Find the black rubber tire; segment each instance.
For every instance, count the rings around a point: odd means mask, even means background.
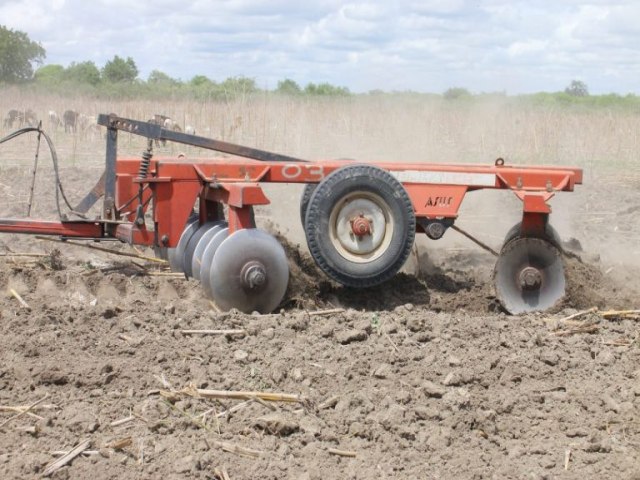
[[[548,223],[546,224],[545,231],[545,235],[539,237],[550,242],[551,243],[562,252],[563,251],[561,238],[555,228]],[[520,238],[521,222],[517,222],[514,226],[510,228],[505,237],[503,244],[503,248],[511,241]]]
[[[311,197],[318,185],[317,183],[310,183],[305,185],[300,201],[300,214],[301,224],[304,229],[305,223],[306,215],[309,202]],[[343,161],[353,162],[356,160],[349,158],[340,158],[336,160]]]
[[[358,288],[365,288],[380,284],[392,278],[404,264],[410,253],[415,238],[416,220],[412,203],[402,184],[386,170],[370,165],[349,165],[334,171],[318,184],[310,199],[306,214],[305,225],[306,238],[310,253],[318,266],[332,279],[346,286]],[[345,196],[360,192],[376,195],[384,202],[389,214],[393,218],[394,226],[389,243],[382,254],[369,262],[354,262],[342,256],[330,239],[331,224],[329,225],[332,210]]]
[[[306,216],[308,205],[312,195],[317,187],[318,184],[310,183],[305,185],[300,201],[300,215],[301,223],[304,229],[305,224]]]

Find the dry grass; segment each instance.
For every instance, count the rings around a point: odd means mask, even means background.
[[[6,89],[0,97],[0,116],[11,108],[34,109],[48,130],[47,112],[55,109],[59,114],[69,107],[87,115],[113,112],[126,117],[146,120],[156,113],[167,114],[182,124],[195,126],[197,134],[309,159],[332,158],[350,158],[361,160],[492,163],[496,157],[504,157],[508,163],[572,165],[585,167],[585,183],[601,182],[609,175],[619,182],[640,182],[637,172],[637,153],[640,149],[640,113],[627,110],[544,107],[535,107],[504,98],[465,103],[446,101],[438,97],[410,95],[378,95],[335,98],[283,97],[266,94],[226,101],[167,100],[162,102],[147,100],[110,100],[85,97],[69,99],[54,95],[36,94],[17,89]],[[83,192],[70,192],[74,203],[98,179],[104,164],[104,139],[100,132],[67,134],[59,128],[51,131],[62,165],[62,180],[65,185],[83,185]],[[24,138],[0,146],[0,193],[17,196],[1,208],[3,216],[24,216],[35,144],[34,138]],[[50,215],[53,198],[50,161],[43,153],[37,191],[35,216]],[[278,207],[270,214],[276,220],[297,218],[299,188],[293,187],[282,191]],[[507,209],[516,217],[521,207],[515,199],[505,200],[485,193],[474,201],[494,216]],[[122,134],[119,143],[119,153],[139,156],[145,147],[144,139]],[[174,144],[156,150],[156,155],[212,155],[208,152]],[[488,219],[465,214],[465,225],[475,222],[483,229]],[[290,237],[303,241],[298,224],[291,226]],[[488,240],[501,241],[501,236],[488,231]],[[24,185],[24,195],[16,193],[15,184]],[[267,185],[267,193],[272,199],[275,192]],[[510,216],[505,222],[513,223]]]
[[[148,100],[109,100],[88,98],[68,99],[53,95],[47,96],[11,89],[0,97],[0,113],[12,108],[32,108],[44,121],[49,110],[63,111],[72,108],[88,115],[113,112],[126,117],[145,119],[158,112],[169,115],[181,124],[194,126],[198,134],[307,158],[344,158],[438,162],[491,162],[501,155],[511,163],[551,164],[572,164],[598,170],[635,164],[639,148],[640,114],[631,111],[527,106],[503,99],[465,104],[444,101],[438,98],[393,95],[363,96],[331,99],[315,98],[285,98],[267,94],[227,101],[166,100],[160,103]],[[104,145],[100,135],[65,135],[61,130],[53,132],[62,158],[73,164],[102,164]],[[30,143],[24,143],[20,149],[2,147],[3,164],[30,163],[33,149]],[[138,154],[144,143],[140,139],[122,138],[121,150]],[[185,147],[167,147],[167,153],[176,153]]]

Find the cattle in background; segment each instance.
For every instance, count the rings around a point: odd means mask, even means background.
[[[66,110],[63,114],[63,121],[64,129],[66,133],[73,133],[77,132],[78,122],[80,116],[79,112],[72,110]]]
[[[149,119],[148,122],[149,123],[161,126],[165,126],[164,125],[165,120],[170,119],[167,116],[159,114],[154,114],[153,118]],[[166,145],[166,140],[162,139],[163,140],[154,139],[155,144],[157,147]]]
[[[97,123],[96,117],[94,116],[89,116],[82,114],[80,114],[78,118],[78,126],[81,131],[87,131],[93,125]]]
[[[93,138],[98,132],[99,134],[99,129],[96,116],[91,116],[80,114],[78,121],[78,125],[80,130],[85,137],[89,137]]]
[[[18,110],[12,109],[7,112],[7,113],[3,119],[3,127],[6,128],[14,128],[15,125],[22,122],[19,119],[20,112]]]
[[[48,114],[49,122],[49,128],[54,131],[58,129],[58,127],[62,126],[62,120],[55,110],[49,110]]]
[[[178,132],[182,132],[181,128],[177,122],[170,118],[166,118],[164,121],[164,128],[167,129]]]
[[[27,125],[32,126],[37,126],[38,124],[38,118],[34,111],[30,109],[28,109],[24,111],[24,121]]]
[[[7,113],[3,120],[3,127],[8,128],[21,128],[26,124],[29,126],[36,126],[38,122],[37,116],[33,110],[29,109],[24,110],[10,109]]]
[[[166,120],[170,120],[170,117],[160,114],[154,114],[153,118],[149,119],[148,122],[154,124],[158,125],[163,126]]]
[[[153,124],[158,125],[166,129],[178,132],[182,132],[182,130],[178,123],[169,117],[165,115],[159,114],[154,114],[153,118],[149,119],[148,122]],[[159,141],[155,140],[156,146],[162,145],[163,146],[167,144],[165,139]]]
[[[186,126],[185,127],[185,132],[186,134],[195,135],[196,133],[195,127],[191,126],[192,125],[188,125]]]

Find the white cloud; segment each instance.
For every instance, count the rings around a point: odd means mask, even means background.
[[[442,91],[452,86],[464,86],[476,91],[506,90],[516,92],[563,89],[573,78],[582,78],[594,93],[613,91],[624,93],[638,89],[636,80],[640,74],[640,29],[636,26],[640,13],[640,4],[631,0],[552,1],[498,0],[397,0],[393,2],[368,1],[312,0],[304,2],[289,0],[199,0],[188,2],[173,0],[155,0],[151,3],[122,0],[44,0],[0,1],[0,24],[24,31],[46,48],[48,64],[90,60],[101,66],[114,55],[134,58],[144,78],[154,68],[184,80],[200,73],[219,80],[236,74],[255,78],[260,85],[273,85],[286,76],[302,83],[328,81],[357,91],[375,89]]]
[[[519,56],[542,52],[545,51],[548,46],[549,42],[541,40],[532,40],[521,42],[519,41],[515,42],[508,47],[508,51],[509,55],[514,57]]]

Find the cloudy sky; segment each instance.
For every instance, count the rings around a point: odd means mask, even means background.
[[[261,88],[275,88],[279,79],[290,78],[301,84],[328,82],[362,93],[373,89],[441,92],[456,85],[477,92],[504,91],[514,93],[563,90],[574,78],[585,82],[592,93],[640,93],[640,2],[633,0],[588,1],[568,0],[391,0],[369,1],[308,0],[150,0],[0,0],[0,24],[27,32],[32,39],[41,42],[47,52],[46,63],[62,64],[90,60],[100,67],[115,55],[134,58],[144,80],[154,68],[185,81],[200,73],[218,81],[240,75],[254,78]]]

